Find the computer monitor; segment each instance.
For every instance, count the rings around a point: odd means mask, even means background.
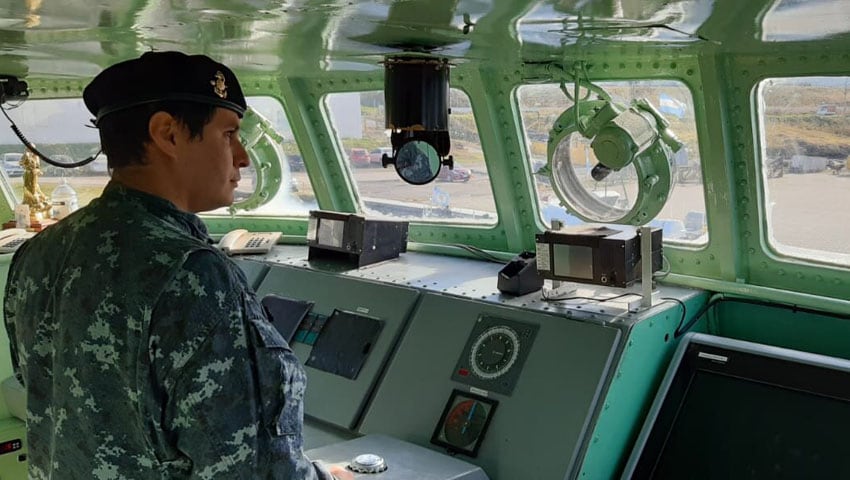
[[[850,422],[850,361],[786,349],[702,334],[691,334],[684,337],[675,354],[621,478],[648,479],[812,478],[850,478],[850,453],[847,446],[847,433]]]
[[[273,294],[269,294],[264,297],[261,302],[272,323],[287,342],[291,344],[300,324],[312,308],[314,304],[313,302],[293,299]]]

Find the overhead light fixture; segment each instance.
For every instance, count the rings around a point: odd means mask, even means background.
[[[415,185],[427,184],[435,179],[443,165],[453,168],[453,158],[449,154],[451,145],[448,131],[449,99],[449,64],[446,59],[419,55],[390,56],[384,61],[385,71],[385,89],[386,127],[390,132],[392,155],[383,154],[382,163],[385,168],[392,163],[401,179]]]

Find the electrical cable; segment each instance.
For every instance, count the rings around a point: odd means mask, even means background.
[[[695,315],[685,324],[683,324],[686,317],[686,308],[684,303],[680,300],[672,298],[664,298],[664,300],[670,300],[678,302],[683,307],[683,313],[679,324],[674,332],[674,339],[678,338],[689,331],[705,314],[709,309],[712,306],[722,299],[719,297],[714,297],[705,303]]]
[[[662,270],[658,272],[653,272],[653,278],[663,278],[667,276],[671,270],[671,265],[669,261],[662,251],[661,257],[662,259]],[[668,268],[664,269],[664,265],[666,263],[667,267]]]
[[[86,165],[94,161],[101,152],[101,149],[94,155],[83,160],[71,163],[61,163],[53,160],[38,150],[32,142],[28,140],[8,114],[6,109],[3,105],[5,102],[5,97],[0,94],[0,110],[9,122],[10,127],[18,138],[20,139],[24,146],[50,165],[62,168],[74,168]],[[16,108],[23,104],[23,100],[21,102],[12,108]]]
[[[541,299],[547,302],[557,302],[573,300],[586,300],[601,303],[610,301],[629,296],[636,296],[640,298],[644,298],[641,294],[629,292],[612,297],[606,297],[602,298],[596,297],[576,296],[562,297],[547,297],[544,290],[541,294]]]
[[[480,259],[495,263],[505,264],[509,261],[490,253],[478,247],[464,244],[453,243],[445,244],[422,242],[417,242],[418,244],[425,245],[439,246],[443,247],[447,246],[457,248],[465,251]]]
[[[678,324],[674,332],[674,338],[678,338],[681,334],[678,332],[683,325],[686,318],[687,312],[687,308],[684,302],[678,299],[670,297],[663,297],[661,303],[672,301],[677,303],[682,309],[682,314]]]
[[[474,255],[479,258],[495,263],[505,263],[505,261],[487,252],[482,249],[470,245],[460,244],[447,244],[459,248],[460,248]]]
[[[678,303],[682,308],[682,315],[679,324],[674,332],[674,338],[678,338],[686,333],[716,304],[722,302],[736,302],[772,308],[789,309],[793,311],[842,319],[850,319],[850,315],[819,311],[811,308],[796,306],[798,305],[776,303],[763,300],[744,298],[730,297],[725,294],[716,294],[702,306],[692,318],[685,323],[687,315],[687,310],[684,302],[678,299],[666,297],[661,299],[664,301],[672,301]]]

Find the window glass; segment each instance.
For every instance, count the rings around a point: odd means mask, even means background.
[[[385,128],[384,93],[379,91],[331,94],[326,97],[329,115],[360,195],[361,210],[371,217],[420,221],[483,224],[495,224],[497,219],[494,199],[469,99],[465,93],[451,88],[450,99],[449,131],[451,140],[451,154],[454,159],[454,170],[443,166],[434,182],[424,185],[411,185],[400,179],[392,165],[382,169],[381,160],[384,153],[392,155],[389,133]]]
[[[280,143],[272,142],[268,145],[276,152],[271,161],[280,161],[281,181],[280,188],[275,191],[269,191],[270,200],[257,208],[246,203],[246,208],[237,208],[236,213],[241,216],[307,216],[310,210],[318,208],[314,192],[308,175],[305,169],[301,153],[296,143],[283,108],[277,99],[270,97],[250,97],[246,99],[249,106],[269,121],[275,133],[283,138]],[[256,154],[265,150],[259,143],[252,151],[252,164],[241,171],[241,180],[235,193],[236,206],[241,202],[250,200],[257,187],[257,179],[254,161]],[[206,214],[215,215],[229,215],[229,208],[223,208]]]
[[[81,160],[97,153],[100,147],[98,131],[91,125],[92,116],[84,106],[82,99],[53,99],[49,100],[28,100],[12,108],[6,107],[8,114],[22,132],[36,147],[40,152],[58,161],[69,163]],[[109,178],[105,166],[105,157],[100,157],[95,162],[84,167],[65,169],[52,166],[40,160],[41,175],[38,179],[39,188],[49,199],[56,187],[66,181],[77,192],[79,206],[83,206],[99,195]],[[21,141],[10,128],[0,128],[0,153],[3,157],[3,168],[18,202],[23,199],[23,170],[19,162],[25,150]]]
[[[100,148],[98,130],[92,127],[90,114],[81,99],[50,99],[46,100],[29,100],[7,110],[9,115],[28,139],[43,153],[65,163],[81,160],[98,152]],[[284,186],[267,205],[251,211],[239,211],[240,214],[257,215],[307,215],[308,211],[316,208],[315,197],[281,105],[277,100],[267,97],[248,97],[248,104],[267,118],[283,139],[282,143],[272,146],[286,162],[281,168]],[[67,182],[77,193],[79,206],[83,206],[100,195],[109,178],[105,157],[102,153],[92,164],[72,169],[57,168],[41,160],[40,169],[42,174],[38,181],[41,191],[49,198],[58,185]],[[24,149],[21,142],[9,128],[0,128],[0,152],[2,156],[3,168],[18,202],[23,198],[23,171],[19,162]],[[242,170],[242,178],[235,194],[237,202],[249,197],[253,193],[256,175],[252,166]],[[221,209],[213,213],[226,214],[228,209]]]
[[[708,239],[704,193],[692,98],[686,86],[679,82],[667,80],[643,80],[623,82],[597,82],[616,102],[628,104],[632,99],[647,98],[670,123],[670,128],[685,145],[672,159],[673,188],[671,196],[660,213],[648,224],[662,228],[665,241],[693,245],[705,245]],[[573,104],[565,95],[558,84],[521,86],[517,93],[532,173],[547,165],[547,145],[549,133],[558,117]],[[636,181],[624,177],[635,173],[633,167],[609,175],[604,181],[592,183],[593,193],[606,201],[617,202],[625,208],[634,204]],[[566,225],[584,223],[565,209],[550,185],[550,177],[534,173],[535,184],[541,216],[546,226],[551,226],[551,220],[560,220]],[[583,166],[575,169],[588,172],[598,163],[588,141],[579,134],[574,134],[571,141],[571,158],[584,159]]]
[[[762,137],[761,168],[764,188],[768,241],[777,252],[802,258],[850,265],[850,244],[847,240],[850,229],[850,209],[844,208],[850,189],[850,172],[847,164],[850,153],[850,127],[847,95],[850,77],[805,77],[768,79],[759,85],[761,133]]]
[[[762,22],[762,38],[767,41],[796,41],[815,40],[838,36],[850,32],[850,12],[847,8],[846,0],[777,0],[764,16]]]

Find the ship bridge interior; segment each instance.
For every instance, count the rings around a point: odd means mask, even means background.
[[[777,478],[769,467],[781,465],[790,478],[850,472],[837,434],[810,431],[850,420],[850,393],[838,390],[850,369],[850,248],[848,90],[850,72],[850,15],[846,0],[372,0],[0,1],[0,82],[4,121],[20,130],[0,127],[0,220],[12,220],[27,188],[20,164],[24,139],[61,165],[90,157],[87,165],[67,169],[42,162],[38,181],[46,195],[70,185],[81,208],[101,193],[111,174],[81,97],[84,87],[105,67],[155,49],[207,54],[234,69],[250,106],[241,130],[252,161],[242,174],[234,205],[199,215],[217,240],[235,229],[281,234],[276,243],[264,252],[232,255],[278,323],[308,374],[303,432],[308,456],[344,466],[363,453],[382,457],[387,470],[356,478],[482,479],[734,478],[749,467],[757,478]],[[27,478],[26,395],[14,378],[5,329],[0,331],[0,480]],[[407,176],[401,162],[412,147],[427,150],[433,169],[425,178]],[[738,358],[752,360],[745,372],[717,373]],[[4,284],[13,253],[2,253],[0,265]],[[696,381],[681,387],[687,367]],[[745,386],[722,382],[751,376]]]

